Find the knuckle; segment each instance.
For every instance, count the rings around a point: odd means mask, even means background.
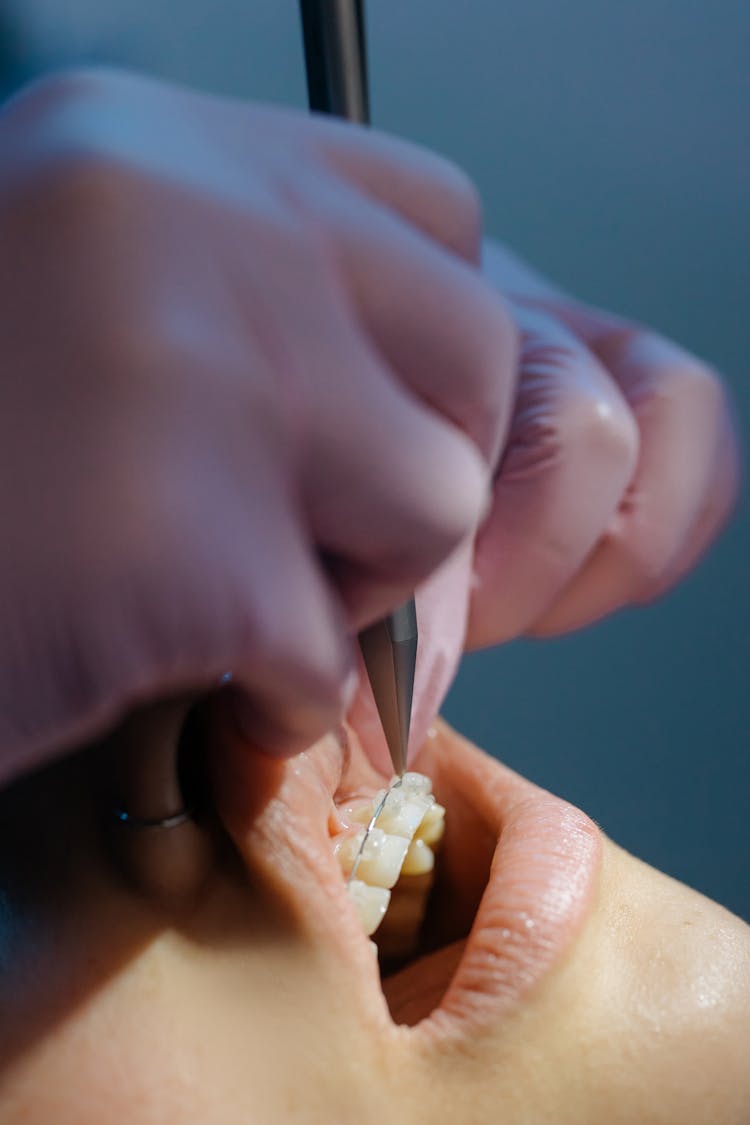
[[[643,395],[644,403],[655,410],[675,411],[675,417],[687,423],[689,419],[698,419],[703,427],[719,427],[729,415],[729,398],[725,384],[719,373],[707,363],[675,347],[670,345],[668,358],[655,363],[649,372],[649,379]]]
[[[482,386],[486,399],[485,405],[499,414],[507,414],[512,401],[518,372],[521,347],[520,331],[508,307],[500,300],[493,298],[487,317],[486,348],[482,365],[483,373]]]
[[[339,269],[337,252],[330,225],[321,208],[311,203],[316,193],[312,189],[307,191],[309,180],[294,185],[280,180],[276,185],[276,193],[281,206],[278,214],[248,215],[249,230],[257,255],[272,263],[277,277],[285,268],[287,278],[294,278],[295,290],[301,294],[320,294],[338,290]]]
[[[437,174],[444,202],[444,218],[443,222],[446,244],[461,256],[473,261],[477,260],[480,250],[483,221],[483,209],[478,187],[465,171],[448,159],[436,156]]]
[[[635,605],[648,603],[663,593],[677,546],[674,530],[663,522],[657,527],[646,525],[645,519],[632,519],[623,535],[614,537],[629,575],[629,598]]]
[[[457,420],[476,443],[490,464],[495,464],[511,417],[519,370],[520,335],[510,312],[504,304],[494,296],[488,296],[485,304],[480,300],[474,303],[474,312],[477,316],[477,322],[470,336],[471,341],[460,381],[456,380],[455,391]]]
[[[646,604],[653,601],[665,591],[665,583],[669,568],[669,555],[667,550],[655,548],[650,550],[646,549],[633,548],[630,553],[633,576],[633,583],[635,590],[634,601],[640,604]]]
[[[137,159],[117,125],[127,126],[125,95],[130,94],[127,77],[98,68],[72,70],[38,80],[21,92],[10,106],[7,117],[12,169],[11,183],[18,186],[25,201],[36,206],[44,232],[52,235],[73,264],[100,265],[101,248],[109,246],[113,232],[136,231],[142,215],[143,187],[149,175],[147,162]]]
[[[726,391],[722,380],[718,373],[707,364],[697,360],[691,360],[673,369],[668,369],[666,376],[675,388],[675,393],[691,398],[701,410],[716,418],[723,415],[727,407]]]
[[[435,486],[436,473],[430,470],[430,465],[414,465],[410,484],[404,480],[408,497],[409,545],[402,550],[410,556],[404,561],[404,566],[411,564],[415,578],[421,580],[445,560],[468,535],[475,531],[484,511],[489,482],[488,475],[479,455],[468,440],[457,433],[456,442],[461,444],[455,449],[446,449],[439,458],[443,485],[439,490]]]
[[[86,67],[71,67],[38,78],[24,86],[8,104],[7,109],[12,113],[20,112],[34,120],[56,120],[68,110],[75,110],[99,97],[107,82],[105,71]]]
[[[91,112],[106,101],[109,80],[103,72],[82,69],[65,71],[55,75],[41,78],[24,88],[8,106],[6,120],[15,173],[27,190],[44,189],[56,203],[69,200],[95,202],[109,179],[105,174],[112,163],[105,158],[106,146],[92,122]]]
[[[44,238],[50,258],[65,264],[65,274],[49,270],[44,276],[45,285],[57,284],[62,305],[67,304],[71,293],[81,293],[81,309],[88,301],[98,306],[104,294],[113,290],[117,272],[112,270],[110,255],[113,234],[123,215],[124,194],[121,171],[115,159],[102,151],[84,144],[66,144],[26,161],[19,161],[19,191],[16,197],[18,223],[36,240]]]
[[[638,426],[635,417],[624,400],[613,389],[610,394],[604,386],[587,390],[580,388],[567,396],[562,406],[558,426],[561,444],[570,445],[577,443],[586,448],[588,455],[604,468],[621,473],[628,482],[636,469],[640,443]]]

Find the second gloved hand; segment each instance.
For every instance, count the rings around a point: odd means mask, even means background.
[[[418,592],[421,632],[415,692],[412,749],[418,746],[447,692],[464,648],[497,644],[525,634],[548,636],[579,628],[623,606],[649,601],[671,587],[696,563],[726,521],[737,492],[739,473],[738,439],[726,392],[719,375],[701,359],[647,328],[578,301],[552,285],[500,244],[487,240],[483,256],[484,274],[509,303],[522,336],[518,385],[507,441],[494,476],[492,507],[475,541],[468,542]],[[361,691],[352,717],[372,756],[387,769],[387,754],[369,693]]]

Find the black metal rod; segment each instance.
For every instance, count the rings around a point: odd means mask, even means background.
[[[300,0],[310,110],[340,117],[363,124],[369,124],[370,116],[366,53],[366,37],[363,0]]]
[[[367,74],[364,0],[300,0],[310,109],[366,125],[370,123]],[[395,772],[402,777],[406,766],[418,637],[415,605],[413,599],[360,635],[360,645]]]

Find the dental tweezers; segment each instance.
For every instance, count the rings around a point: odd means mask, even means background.
[[[370,123],[364,8],[364,0],[300,0],[310,109],[366,125]],[[401,778],[406,768],[418,638],[415,603],[413,598],[360,633],[359,642],[395,773]]]

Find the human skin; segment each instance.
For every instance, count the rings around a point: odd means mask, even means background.
[[[360,1122],[588,1125],[606,1123],[744,1125],[750,1115],[750,929],[722,908],[636,860],[606,839],[583,813],[531,785],[438,724],[417,759],[447,809],[447,830],[428,933],[437,949],[385,981],[386,1003],[371,948],[351,907],[330,843],[337,805],[382,783],[355,739],[329,737],[291,762],[258,756],[224,719],[215,730],[216,800],[219,821],[231,840],[197,903],[177,912],[126,889],[102,844],[102,812],[89,786],[90,754],[28,781],[2,808],[2,958],[0,962],[0,1121],[5,1125],[107,1125],[122,1121],[213,1125]]]

